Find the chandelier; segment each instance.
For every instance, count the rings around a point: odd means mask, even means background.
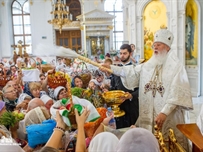
[[[53,14],[53,19],[48,21],[48,23],[52,24],[57,27],[59,28],[59,29],[61,35],[62,27],[65,25],[67,25],[71,23],[72,21],[72,14],[69,13],[69,8],[70,7],[66,6],[66,2],[65,1],[67,0],[56,0],[55,4],[53,4],[53,11],[50,13]]]

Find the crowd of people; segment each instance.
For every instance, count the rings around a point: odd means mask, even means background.
[[[0,73],[2,78],[9,77],[9,81],[5,85],[1,86],[0,103],[0,138],[6,137],[15,139],[26,152],[35,151],[47,152],[64,151],[89,152],[105,151],[114,152],[150,151],[152,152],[159,151],[159,145],[153,133],[155,124],[162,131],[164,138],[168,138],[168,129],[172,128],[175,132],[178,142],[188,151],[188,143],[186,138],[176,129],[176,124],[184,123],[184,111],[193,108],[189,83],[185,69],[171,48],[173,40],[173,34],[164,28],[155,33],[153,47],[154,53],[150,60],[144,63],[139,63],[139,58],[135,49],[135,45],[123,44],[120,48],[119,56],[113,60],[108,52],[102,61],[95,58],[95,62],[101,63],[104,67],[112,69],[113,73],[109,73],[106,69],[101,67],[91,70],[80,68],[78,65],[81,61],[74,60],[77,66],[67,67],[63,59],[59,59],[56,67],[45,72],[40,64],[47,64],[38,58],[36,65],[37,77],[35,82],[24,81],[23,69],[21,69],[14,64],[8,65],[5,60],[0,63]],[[106,116],[107,106],[102,97],[102,93],[112,90],[121,90],[125,92],[125,96],[121,98],[122,102],[119,106],[121,110],[125,111],[125,115],[120,117],[115,117],[117,129],[111,128],[108,124],[115,115]],[[3,125],[1,120],[4,116],[6,112],[15,112],[24,113],[24,118],[20,120],[16,121],[14,125]],[[49,78],[53,76],[57,77],[56,72],[63,74],[68,83],[62,86],[51,87]],[[129,127],[128,131],[123,132],[118,129]],[[75,123],[71,118],[72,114],[75,118]],[[57,78],[59,82],[61,78]]]

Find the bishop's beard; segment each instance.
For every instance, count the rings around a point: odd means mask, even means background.
[[[165,48],[164,50],[160,51],[162,52],[158,51],[160,53],[156,54],[154,53],[152,57],[149,59],[148,63],[149,63],[154,66],[158,65],[162,65],[166,60],[167,58],[167,54],[168,52]],[[154,50],[154,52],[156,51],[158,50]]]

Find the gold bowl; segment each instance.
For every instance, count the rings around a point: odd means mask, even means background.
[[[121,111],[120,108],[118,106],[123,103],[123,99],[126,95],[127,94],[123,91],[119,90],[114,90],[116,91],[112,91],[104,92],[102,95],[103,98],[105,103],[109,106],[111,106],[114,113],[114,117],[120,117],[124,115],[125,115],[125,113],[122,109]]]

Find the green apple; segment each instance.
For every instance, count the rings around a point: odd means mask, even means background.
[[[18,116],[17,114],[18,119],[22,120],[22,118],[23,120],[25,115],[22,113],[18,113]]]

